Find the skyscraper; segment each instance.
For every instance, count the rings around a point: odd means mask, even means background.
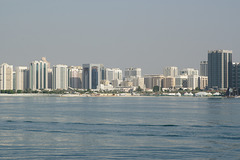
[[[46,62],[40,61],[34,61],[30,63],[29,72],[29,78],[30,76],[29,83],[29,88],[33,90],[43,89],[47,89],[48,87],[48,67]]]
[[[232,72],[233,70],[232,75],[232,85],[231,88],[232,86],[237,93],[238,94],[240,94],[240,63],[233,63]]]
[[[200,64],[200,76],[208,76],[208,61],[201,61]]]
[[[69,67],[68,68],[68,75],[69,81],[68,79],[69,87],[78,89],[82,88],[82,67],[80,66],[71,66]]]
[[[16,67],[16,90],[25,90],[29,88],[28,83],[29,85],[29,71],[27,67],[25,66],[20,66]]]
[[[1,66],[0,64],[0,90],[13,90],[13,66],[11,65],[9,65],[5,63],[4,62]]]
[[[53,73],[52,80],[53,80],[52,84],[52,88],[55,89],[66,89],[64,90],[68,89],[68,66],[66,65],[54,65],[53,68]]]
[[[97,89],[97,86],[100,85],[100,81],[105,79],[105,77],[104,66],[101,64],[83,64],[83,71],[82,75],[83,79],[83,89]]]
[[[208,51],[208,86],[209,88],[220,89],[226,89],[231,86],[232,82],[232,51],[230,50],[210,50],[212,51]]]

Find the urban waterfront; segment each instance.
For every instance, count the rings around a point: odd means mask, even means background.
[[[239,98],[208,98],[186,97],[76,97],[0,97],[0,155],[1,159],[239,159],[240,155],[240,117]]]

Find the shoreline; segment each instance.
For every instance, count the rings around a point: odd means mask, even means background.
[[[102,95],[95,95],[81,94],[83,95],[77,94],[48,94],[34,93],[30,93],[8,94],[2,93],[4,94],[0,94],[0,97],[184,97],[201,98],[240,98],[239,96],[235,97],[231,97],[217,96],[178,96],[160,95],[156,96],[152,95],[149,96],[145,95],[128,95],[130,94],[124,95],[114,95],[110,94]]]

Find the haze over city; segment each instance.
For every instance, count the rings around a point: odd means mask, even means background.
[[[23,0],[0,0],[0,64],[5,62],[15,66],[24,65],[28,65],[31,61],[40,59],[42,56],[46,56],[48,60],[52,64],[81,65],[85,63],[99,63],[103,64],[107,67],[118,67],[123,69],[127,67],[141,67],[143,74],[162,73],[164,66],[177,66],[180,68],[185,68],[190,67],[198,69],[200,61],[207,60],[207,54],[208,50],[219,49],[228,49],[233,51],[233,61],[240,62],[240,45],[239,47],[240,34],[239,9],[240,1],[236,0],[225,1],[225,0],[200,1],[186,0],[179,1],[175,0],[170,1],[148,0],[115,1],[107,0],[98,1],[96,0],[89,1],[67,0],[43,0],[39,1]]]

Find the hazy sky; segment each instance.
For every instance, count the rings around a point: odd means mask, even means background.
[[[207,60],[207,54],[208,50],[217,49],[226,49],[233,50],[233,61],[240,62],[240,0],[0,0],[0,64],[6,62],[15,66],[22,65],[27,65],[34,60],[38,60],[45,55],[52,65],[56,64],[81,65],[84,63],[101,63],[108,67],[118,67],[122,69],[129,67],[141,67],[144,74],[160,74],[165,66],[177,66],[180,68],[192,67],[198,69],[201,60]]]

